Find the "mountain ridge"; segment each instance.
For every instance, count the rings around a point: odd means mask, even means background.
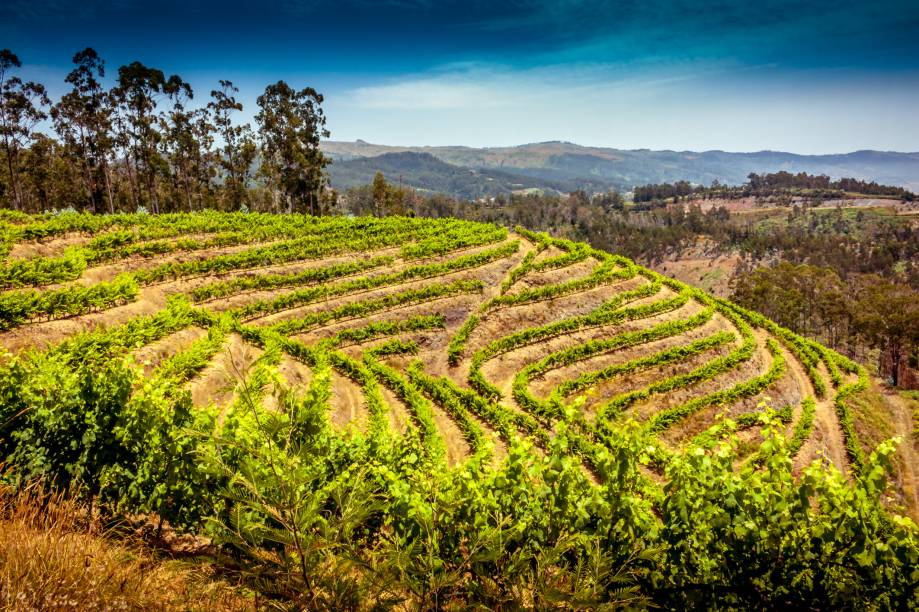
[[[561,141],[551,141],[507,147],[421,146],[382,145],[359,141],[324,141],[321,148],[333,161],[330,170],[333,187],[340,188],[354,186],[379,170],[388,176],[401,173],[405,184],[426,190],[439,191],[462,197],[477,197],[513,190],[499,184],[503,182],[519,185],[518,189],[538,189],[603,191],[609,189],[627,191],[638,185],[685,180],[699,184],[709,184],[714,180],[727,184],[742,184],[751,172],[761,173],[781,171],[826,174],[835,179],[849,177],[919,190],[919,152],[901,152],[864,149],[847,153],[809,155],[768,150],[752,152],[686,151],[592,147]],[[482,174],[477,181],[464,181],[461,188],[450,188],[451,177],[457,173],[456,167]],[[416,166],[424,165],[421,160],[405,154],[427,155],[447,165],[435,170],[429,162],[424,180],[414,172]],[[496,181],[493,172],[500,172],[502,181]],[[431,173],[443,172],[436,178]],[[396,159],[391,154],[403,154]]]

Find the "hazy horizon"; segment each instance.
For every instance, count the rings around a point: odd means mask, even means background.
[[[325,109],[334,140],[438,146],[492,147],[551,140],[622,149],[753,152],[767,150],[807,154],[833,154],[861,150],[916,151],[919,135],[915,106],[919,96],[919,3],[902,0],[793,3],[786,0],[767,0],[756,4],[711,0],[691,5],[667,0],[639,3],[612,3],[595,0],[484,2],[286,0],[257,7],[237,1],[190,0],[159,3],[154,10],[138,0],[89,0],[85,2],[9,0],[0,7],[0,39],[24,61],[23,76],[43,82],[54,97],[63,93],[72,54],[92,45],[107,62],[109,80],[119,65],[136,60],[185,77],[196,89],[195,103],[202,104],[221,77],[236,82],[249,120],[254,114],[254,100],[267,83],[282,79],[298,87],[310,85],[325,94]]]
[[[744,150],[712,149],[692,149],[633,147],[626,148],[614,145],[587,145],[577,142],[562,140],[535,141],[481,146],[458,144],[435,145],[404,143],[372,142],[364,138],[345,140],[341,138],[335,138],[333,134],[330,138],[322,139],[322,142],[351,143],[363,142],[368,145],[393,148],[459,148],[482,149],[505,149],[539,145],[556,144],[565,144],[590,149],[609,149],[629,151],[641,151],[687,153],[711,153],[718,152],[734,154],[777,153],[806,156],[827,156],[848,155],[863,152],[889,153],[909,155],[919,155],[919,149],[913,150],[872,149],[866,148],[841,151],[832,151],[820,153],[799,153],[795,151],[772,149]]]

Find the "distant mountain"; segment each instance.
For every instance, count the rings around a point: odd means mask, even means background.
[[[750,153],[629,150],[581,146],[564,142],[550,142],[498,148],[442,147],[400,147],[370,144],[359,140],[355,142],[325,141],[321,147],[333,160],[330,170],[333,186],[341,188],[368,183],[378,169],[394,182],[401,174],[403,183],[417,188],[465,197],[478,197],[523,189],[546,189],[566,192],[581,188],[591,192],[611,189],[628,190],[637,185],[683,180],[708,185],[714,180],[729,184],[742,184],[750,172],[763,173],[782,170],[827,175],[833,178],[850,177],[903,187],[919,192],[919,152],[909,153],[870,151],[825,155],[799,155],[785,152],[763,151]]]
[[[364,185],[371,182],[376,172],[380,170],[393,184],[401,181],[407,186],[426,191],[446,193],[475,199],[529,188],[556,191],[569,191],[579,188],[575,182],[523,175],[484,168],[472,168],[447,163],[430,154],[405,151],[390,153],[369,157],[358,157],[336,160],[329,168],[332,185],[339,189]]]

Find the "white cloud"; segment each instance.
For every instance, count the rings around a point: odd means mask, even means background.
[[[475,63],[457,63],[443,66],[428,73],[417,75],[406,75],[398,80],[360,87],[344,93],[343,101],[358,108],[407,110],[478,109],[511,108],[548,102],[559,97],[607,95],[625,90],[633,91],[652,88],[678,80],[696,77],[685,73],[662,74],[647,78],[637,79],[626,76],[621,69],[603,65],[549,66],[526,70],[514,70],[504,66]]]
[[[680,66],[672,66],[638,78],[622,67],[599,64],[583,64],[575,66],[547,66],[529,69],[512,69],[505,66],[476,63],[458,63],[444,66],[424,74],[404,76],[398,80],[360,87],[343,93],[339,100],[349,106],[372,110],[476,110],[510,108],[528,108],[573,105],[578,108],[588,101],[600,102],[635,96],[669,87],[676,83],[699,78],[722,68],[694,66],[692,71]]]
[[[475,83],[460,79],[435,77],[408,80],[396,83],[362,87],[352,91],[348,96],[351,103],[361,108],[374,109],[426,109],[493,108],[508,105],[512,100],[507,94],[484,83]]]

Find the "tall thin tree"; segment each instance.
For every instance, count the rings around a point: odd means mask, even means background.
[[[165,165],[158,152],[158,145],[162,136],[157,128],[157,117],[156,112],[159,98],[164,92],[166,77],[162,71],[136,62],[119,67],[117,85],[113,92],[124,118],[123,124],[126,131],[126,139],[130,144],[130,150],[138,184],[143,186],[154,213],[158,213],[160,209],[157,185],[157,177]]]
[[[50,111],[56,130],[65,144],[77,154],[85,189],[93,212],[101,212],[103,200],[107,203],[110,212],[114,213],[114,202],[109,163],[113,145],[111,134],[111,112],[107,94],[100,81],[105,75],[104,62],[93,48],[87,48],[74,55],[73,62],[76,66],[67,76],[65,80],[73,86]]]
[[[43,85],[30,81],[24,82],[18,77],[8,75],[11,70],[22,66],[20,59],[8,49],[1,49],[0,54],[0,129],[14,207],[20,209],[25,208],[25,198],[19,179],[19,155],[33,137],[34,127],[48,117],[42,108],[49,105],[50,101]]]
[[[321,138],[330,136],[325,126],[326,120],[321,107],[323,96],[310,87],[296,91],[282,80],[265,88],[265,92],[256,99],[260,110],[256,117],[259,126],[262,156],[261,174],[268,179],[284,194],[288,212],[304,209],[313,214],[321,212],[321,193],[326,183],[324,168],[329,163],[319,147]]]
[[[217,162],[223,170],[224,188],[231,209],[239,209],[247,200],[250,171],[257,152],[253,134],[249,124],[234,125],[233,114],[243,111],[243,106],[234,96],[239,91],[230,80],[219,80],[220,89],[210,91],[212,100],[207,104],[214,121],[214,126],[222,141],[222,147],[218,154]]]

